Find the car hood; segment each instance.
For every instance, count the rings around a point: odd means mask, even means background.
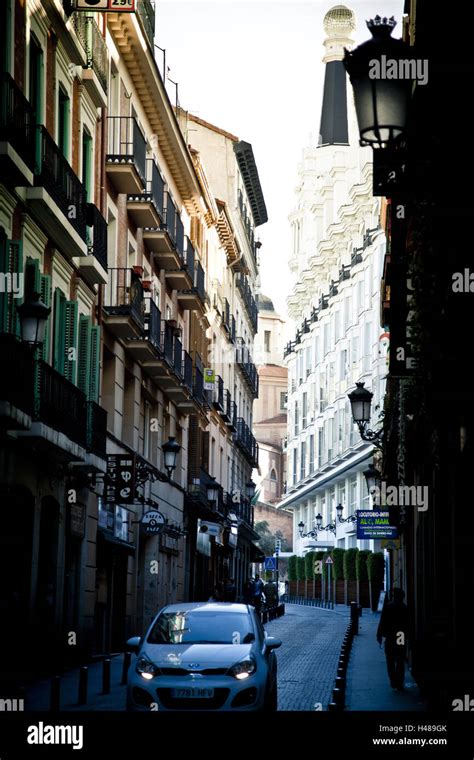
[[[140,652],[141,655],[145,655],[159,667],[167,667],[188,668],[191,664],[200,668],[231,666],[251,654],[252,644],[239,645],[225,644],[202,644],[158,645],[145,643]]]

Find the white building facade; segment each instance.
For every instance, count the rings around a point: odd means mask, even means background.
[[[385,247],[385,238],[379,222],[379,200],[372,197],[372,167],[370,150],[358,147],[354,107],[342,63],[343,49],[351,45],[350,33],[354,28],[354,14],[348,9],[338,5],[326,14],[324,25],[327,34],[325,63],[326,69],[319,145],[305,148],[300,166],[295,208],[290,217],[293,230],[293,252],[289,266],[297,277],[295,286],[287,301],[290,316],[297,325],[295,339],[289,342],[284,352],[288,368],[288,400],[287,479],[286,494],[279,506],[292,509],[294,516],[295,552],[300,555],[310,548],[374,548],[370,541],[357,541],[355,522],[338,522],[335,506],[343,504],[343,519],[371,506],[363,472],[373,460],[374,446],[361,440],[352,418],[348,394],[359,381],[373,392],[374,425],[383,400],[386,366],[386,340],[380,324],[380,285]],[[322,515],[322,526],[335,525],[335,531],[319,531],[316,537],[299,537],[298,524],[304,523],[304,535],[314,529],[317,514]]]

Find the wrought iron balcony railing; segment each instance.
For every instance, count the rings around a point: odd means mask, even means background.
[[[146,188],[146,140],[135,117],[112,116],[108,116],[108,144],[106,160],[111,163],[124,164],[130,164],[134,165],[142,183],[142,187]]]
[[[87,404],[86,395],[76,386],[45,362],[40,359],[36,364],[35,419],[43,422],[49,426],[63,433],[70,439],[84,447],[87,445]]]
[[[92,401],[87,401],[87,447],[89,451],[103,458],[106,458],[107,424],[107,414],[106,410],[96,403]]]
[[[86,192],[81,182],[44,126],[36,126],[36,133],[37,144],[36,149],[37,162],[35,172],[35,186],[44,187],[81,238],[86,242]],[[71,209],[75,210],[73,215]]]
[[[33,110],[29,102],[11,76],[7,73],[2,73],[0,77],[0,141],[9,143],[31,171],[35,169],[35,136],[36,130]]]
[[[86,68],[93,70],[97,77],[105,93],[107,93],[108,59],[108,53],[106,43],[94,18],[82,12],[74,12],[71,17],[72,24],[75,32],[86,54]]]
[[[142,284],[139,278],[132,269],[122,268],[110,268],[108,282],[105,287],[104,302],[104,308],[110,315],[118,315],[131,316],[140,327],[144,330],[145,314],[145,306],[143,288]]]
[[[258,445],[249,427],[242,417],[237,418],[236,435],[236,444],[240,447],[250,463],[256,468],[258,465]]]
[[[150,0],[137,0],[136,10],[149,44],[152,49],[154,44],[155,18],[155,4]]]
[[[7,402],[31,417],[34,409],[33,402],[33,389],[34,365],[32,353],[28,346],[23,343],[13,335],[4,333],[0,337],[0,401]]]
[[[93,255],[106,271],[108,267],[107,248],[107,230],[108,226],[106,221],[95,204],[89,203],[87,206],[87,224],[89,229],[88,234],[88,253]]]

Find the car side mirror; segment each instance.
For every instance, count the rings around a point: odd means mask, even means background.
[[[268,650],[269,649],[274,649],[278,648],[282,645],[282,641],[278,638],[269,636],[265,640],[265,644]]]
[[[141,637],[139,636],[134,636],[127,640],[126,645],[127,649],[135,653],[138,653],[141,643]]]

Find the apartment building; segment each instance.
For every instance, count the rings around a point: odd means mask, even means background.
[[[385,248],[378,198],[372,198],[372,168],[370,151],[358,146],[354,106],[348,91],[342,60],[344,47],[350,47],[355,21],[353,12],[343,6],[337,6],[325,15],[325,76],[319,142],[305,148],[299,168],[295,208],[290,217],[293,235],[293,249],[289,266],[296,275],[296,283],[287,300],[289,313],[297,325],[296,336],[286,346],[285,353],[288,369],[288,392],[287,485],[286,494],[279,506],[293,509],[295,548],[300,555],[308,548],[355,547],[372,548],[372,542],[357,540],[355,517],[356,510],[371,507],[364,472],[374,457],[374,446],[361,439],[353,423],[347,394],[361,381],[374,393],[374,409],[381,412],[387,366],[385,332],[380,326],[380,286]],[[336,506],[343,506],[342,523],[336,515]]]

